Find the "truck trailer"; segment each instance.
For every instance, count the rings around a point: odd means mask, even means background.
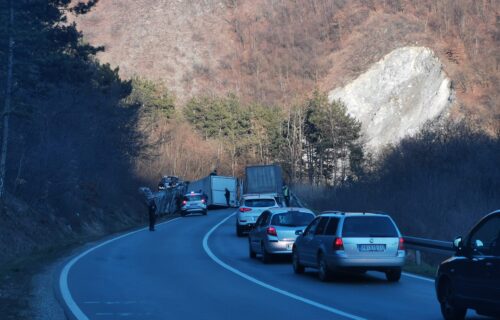
[[[208,206],[226,206],[225,189],[227,188],[230,193],[230,207],[234,207],[237,206],[237,179],[234,177],[224,176],[211,175],[195,181],[190,182],[187,188],[187,192],[192,192],[190,191],[199,192],[200,190],[208,196],[207,203]]]
[[[274,165],[266,165],[246,166],[245,173],[244,194],[275,194],[278,196],[282,196],[282,190],[283,184],[281,168],[279,165],[272,164]]]

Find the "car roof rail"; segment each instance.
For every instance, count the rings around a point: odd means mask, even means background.
[[[322,214],[336,214],[345,215],[345,212],[344,211],[336,210],[325,210],[327,211],[323,211],[319,214],[321,215]]]
[[[367,211],[362,212],[364,213],[380,214],[383,215],[390,215],[386,212],[381,210],[371,210]]]

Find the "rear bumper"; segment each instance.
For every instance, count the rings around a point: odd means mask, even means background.
[[[356,268],[377,269],[390,268],[403,267],[405,260],[404,256],[377,258],[354,258],[342,256],[338,255],[339,256],[332,256],[328,257],[327,262],[330,268],[347,268],[352,267]]]
[[[181,211],[185,213],[204,212],[207,212],[207,210],[206,208],[198,207],[192,207],[190,208],[181,208]]]
[[[292,241],[267,241],[265,244],[268,252],[274,254],[292,254],[292,247],[294,242]]]
[[[238,228],[244,232],[249,232],[254,227],[254,223],[250,223],[242,224],[238,222],[237,223]]]

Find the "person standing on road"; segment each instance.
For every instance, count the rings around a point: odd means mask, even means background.
[[[285,184],[284,183],[282,190],[283,188],[283,194],[285,202],[286,207],[289,207],[290,203],[290,192],[288,186]]]
[[[228,208],[230,205],[230,192],[226,187],[225,190],[225,195],[226,201]]]
[[[149,231],[155,231],[156,213],[157,208],[155,203],[154,199],[150,199],[149,202],[148,206],[149,224]]]

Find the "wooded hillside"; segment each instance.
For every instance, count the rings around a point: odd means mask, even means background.
[[[38,0],[34,1],[3,1],[0,5],[0,59],[1,63],[0,86],[0,101],[10,100],[10,107],[3,112],[4,119],[9,118],[8,125],[3,121],[3,150],[6,155],[4,194],[0,211],[0,264],[33,251],[64,245],[78,238],[104,234],[141,221],[136,191],[140,180],[133,173],[133,158],[139,150],[140,140],[135,130],[139,108],[122,101],[131,92],[131,82],[120,80],[117,70],[94,60],[94,54],[101,49],[82,43],[80,34],[73,25],[67,23],[65,16],[70,11],[86,11],[86,6],[72,7],[67,0]],[[7,63],[9,54],[7,40],[13,38],[12,90],[8,91]]]
[[[78,25],[92,44],[105,46],[107,50],[97,55],[102,60],[121,67],[121,74],[125,76],[139,75],[148,79],[162,81],[184,102],[192,96],[209,92],[221,95],[231,92],[239,96],[245,101],[267,104],[290,103],[302,98],[316,87],[323,91],[328,91],[353,79],[392,50],[404,46],[426,46],[435,51],[443,63],[457,93],[458,101],[453,111],[456,116],[473,118],[493,132],[499,121],[498,88],[500,33],[498,22],[499,6],[498,0],[473,1],[461,0],[386,0],[382,1],[364,0],[327,0],[293,1],[239,0],[194,2],[164,1],[153,6],[147,0],[121,1],[101,1],[92,13],[77,19]]]

